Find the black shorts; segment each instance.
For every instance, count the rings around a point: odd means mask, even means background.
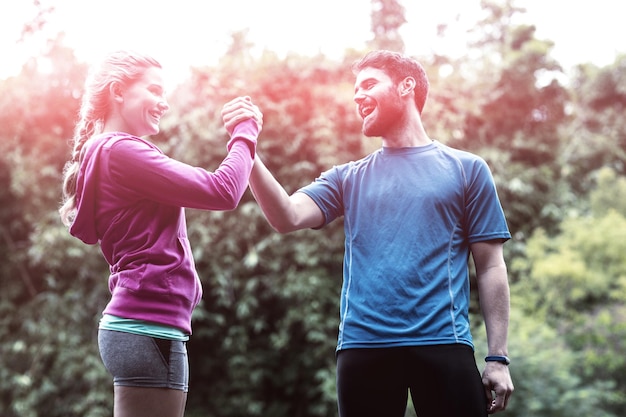
[[[106,368],[113,377],[114,385],[123,386],[166,388],[180,390],[188,392],[189,369],[186,343],[181,341],[173,341],[128,333],[100,329],[98,333],[98,343],[101,357]]]
[[[339,413],[340,417],[403,417],[405,414],[409,390],[418,417],[487,417],[487,400],[479,371],[476,364],[473,350],[468,345],[454,344],[410,347],[340,350],[337,356],[337,388]]]

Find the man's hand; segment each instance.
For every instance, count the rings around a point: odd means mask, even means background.
[[[496,362],[487,362],[482,377],[482,381],[485,389],[485,393],[488,401],[488,413],[491,414],[505,410],[511,395],[514,389],[508,366],[504,364]]]
[[[221,113],[224,125],[229,135],[232,135],[235,126],[244,120],[251,119],[255,120],[260,132],[263,125],[263,115],[257,106],[252,103],[250,97],[245,96],[243,97],[237,97],[224,105]]]

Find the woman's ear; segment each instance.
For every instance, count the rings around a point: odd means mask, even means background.
[[[112,82],[109,87],[109,90],[111,98],[115,101],[119,103],[123,103],[123,89],[120,83],[118,82]]]

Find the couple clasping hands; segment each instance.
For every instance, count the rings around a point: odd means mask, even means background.
[[[245,120],[250,119],[254,120],[258,128],[259,134],[262,129],[263,123],[263,114],[248,96],[242,96],[234,99],[224,105],[221,113],[224,125],[229,135],[232,135],[235,126]]]

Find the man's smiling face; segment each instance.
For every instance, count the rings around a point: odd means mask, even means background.
[[[363,120],[362,130],[365,135],[370,137],[377,136],[384,136],[397,121],[402,112],[403,103],[400,97],[397,86],[389,76],[382,70],[370,67],[367,67],[359,72],[356,79],[354,100],[357,105],[357,111],[359,115]]]

